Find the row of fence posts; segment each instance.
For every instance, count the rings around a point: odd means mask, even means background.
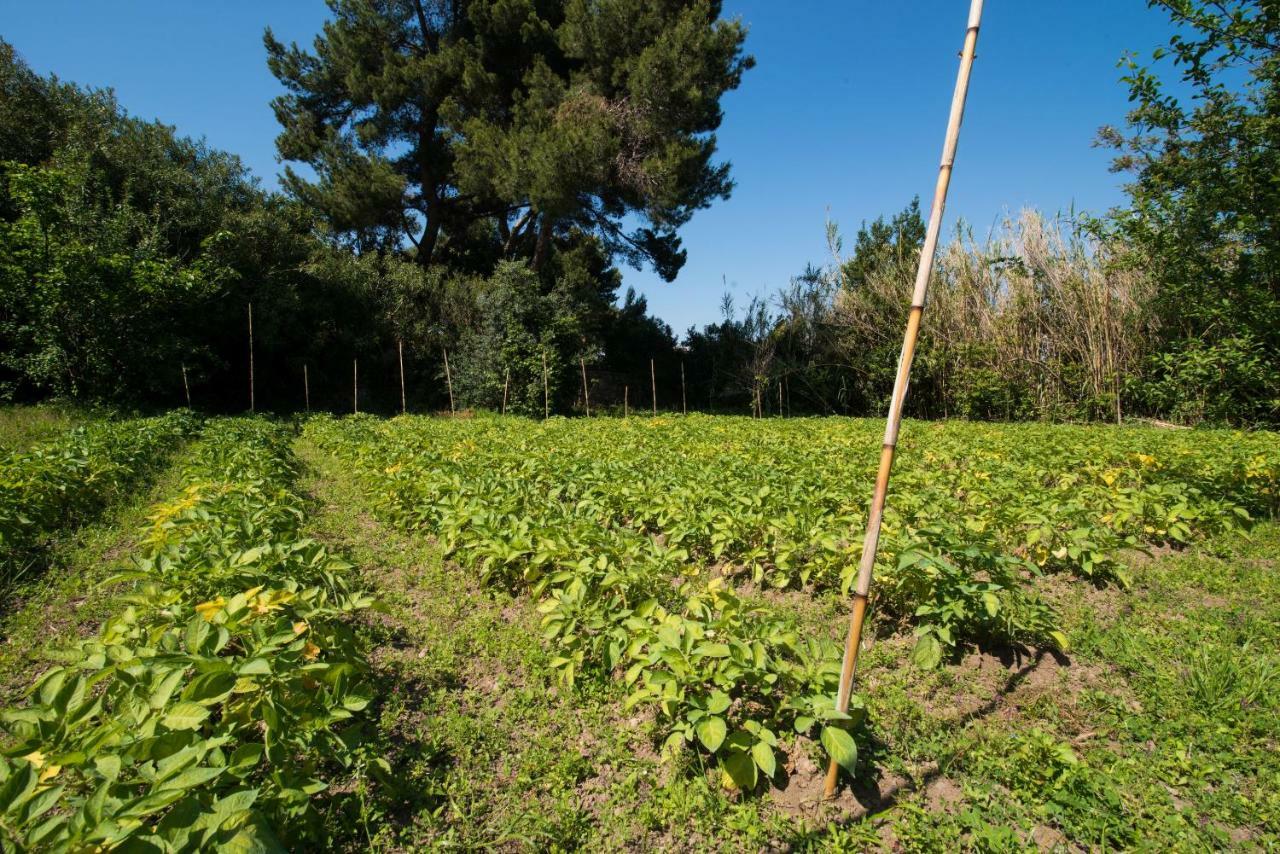
[[[255,357],[252,302],[247,305],[248,325],[249,399],[251,413],[256,412]],[[399,372],[399,388],[402,414],[407,413],[407,403],[403,340],[397,338],[397,357]],[[451,415],[456,412],[450,365],[447,348],[442,348],[450,410]],[[544,399],[544,419],[550,417],[549,396],[549,369],[545,347],[542,353]],[[589,385],[584,357],[580,357],[583,401],[585,415],[591,417]],[[358,360],[353,358],[353,413],[359,413],[359,383]],[[656,393],[656,360],[650,358],[651,391],[651,412],[657,416]],[[687,395],[685,366],[683,360],[680,365],[681,413],[687,415]],[[506,414],[509,397],[511,373],[508,366],[505,371],[501,409],[500,414]],[[180,365],[187,408],[193,408],[187,367],[184,362]],[[306,412],[310,413],[309,366],[303,363],[304,404]],[[760,391],[757,387],[752,399],[753,417],[764,417]],[[624,418],[630,416],[629,385],[624,385]],[[778,415],[783,413],[783,385],[781,380],[778,384]]]

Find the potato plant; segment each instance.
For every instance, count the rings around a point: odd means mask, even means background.
[[[617,677],[631,688],[628,704],[652,703],[667,726],[669,746],[692,745],[715,755],[732,784],[748,789],[775,772],[775,739],[786,729],[811,734],[851,771],[856,762],[857,699],[851,720],[836,720],[830,703],[841,651],[833,638],[799,639],[784,618],[741,595],[742,586],[799,588],[820,596],[843,597],[855,571],[881,426],[875,421],[809,419],[772,422],[696,417],[543,421],[485,418],[456,421],[419,418],[314,420],[305,428],[316,441],[351,465],[383,516],[436,537],[452,559],[475,569],[486,582],[538,596],[546,642],[565,681]],[[909,623],[918,637],[914,661],[932,667],[964,645],[982,640],[1064,646],[1055,613],[1033,590],[1044,572],[1071,572],[1097,582],[1124,581],[1123,551],[1158,544],[1178,544],[1276,512],[1280,453],[1273,435],[953,423],[908,425],[882,537],[875,607],[881,618]]]
[[[47,540],[61,530],[90,520],[162,463],[177,442],[193,433],[199,422],[190,413],[174,412],[159,417],[100,422],[70,430],[61,436],[0,458],[0,585],[7,585],[21,577],[36,562]]]
[[[350,630],[348,615],[372,603],[345,578],[348,565],[299,535],[303,504],[291,487],[295,472],[286,429],[258,420],[219,420],[207,428],[178,497],[155,507],[144,530],[135,569],[123,576],[136,582],[97,635],[64,652],[65,665],[48,670],[34,685],[29,704],[0,713],[6,744],[0,764],[0,840],[6,850],[82,851],[107,849],[189,851],[228,847],[264,851],[321,844],[313,799],[327,788],[334,773],[358,761],[346,728],[371,699],[361,646]]]

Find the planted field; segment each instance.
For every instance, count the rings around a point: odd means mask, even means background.
[[[3,837],[8,848],[190,850],[228,844],[278,848],[556,847],[917,849],[1124,846],[1151,840],[1186,849],[1280,840],[1275,793],[1280,606],[1276,566],[1280,437],[1265,433],[918,423],[906,425],[882,545],[870,639],[850,716],[831,710],[850,584],[881,435],[878,422],[837,419],[760,420],[696,417],[583,420],[314,418],[301,431],[253,418],[210,420],[167,480],[173,493],[150,508],[103,592],[105,618],[79,625],[79,641],[42,651],[25,616],[13,625],[43,672],[27,700],[4,713]],[[821,774],[829,755],[844,768],[839,799],[821,802]],[[40,601],[48,613],[75,605],[63,591]]]
[[[424,419],[312,421],[305,432],[352,473],[382,519],[435,539],[444,557],[471,571],[484,584],[535,601],[548,665],[563,686],[589,692],[604,684],[622,687],[620,713],[652,716],[656,745],[708,766],[728,789],[754,793],[794,778],[795,755],[810,753],[809,765],[835,756],[855,783],[876,765],[858,757],[883,736],[880,722],[865,719],[870,697],[856,697],[850,719],[842,720],[830,708],[840,656],[838,614],[859,553],[863,511],[878,451],[879,423],[838,420],[770,421],[696,418],[611,421],[428,420]],[[1248,527],[1276,512],[1280,449],[1275,435],[1084,428],[916,424],[907,430],[883,542],[876,610],[880,632],[909,632],[911,667],[926,670],[957,661],[975,647],[1069,652],[1072,645],[1061,590],[1132,586],[1131,563],[1142,555]],[[817,628],[814,610],[828,615]]]
[[[325,789],[325,770],[350,763],[354,749],[339,736],[344,723],[369,702],[363,659],[343,618],[371,601],[351,591],[344,577],[349,567],[300,535],[302,500],[290,490],[296,473],[286,429],[257,420],[213,423],[184,472],[182,492],[152,510],[129,576],[135,585],[96,634],[61,654],[66,664],[48,669],[33,687],[31,703],[2,716],[11,759],[2,765],[5,846],[31,850],[197,850],[226,846],[260,850],[314,843],[317,819],[309,797]]]
[[[98,516],[104,508],[119,500],[163,463],[176,444],[195,430],[196,419],[180,412],[158,417],[96,423],[74,428],[56,437],[10,453],[0,459],[0,590],[11,584],[40,563],[41,553],[51,537]]]

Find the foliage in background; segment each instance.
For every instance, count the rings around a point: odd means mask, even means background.
[[[1179,27],[1167,46],[1154,50],[1147,66],[1128,58],[1125,79],[1133,105],[1125,129],[1103,128],[1098,141],[1117,151],[1113,169],[1131,174],[1129,205],[1115,213],[1114,229],[1142,256],[1157,284],[1152,309],[1158,321],[1161,345],[1145,366],[1135,390],[1151,407],[1192,423],[1203,420],[1275,424],[1280,418],[1280,201],[1280,31],[1280,6],[1271,0],[1150,0],[1149,6],[1165,11]],[[1164,67],[1172,80],[1159,76]]]
[[[878,414],[890,392],[924,222],[918,203],[861,226],[847,255],[831,225],[832,261],[810,265],[774,295],[724,307],[722,320],[677,336],[636,295],[620,295],[618,262],[645,263],[672,277],[684,261],[676,231],[696,211],[729,192],[728,165],[713,162],[721,98],[749,66],[740,23],[718,20],[718,3],[441,2],[341,0],[311,53],[266,36],[271,67],[288,90],[276,103],[282,156],[314,167],[315,181],[290,173],[288,196],[263,193],[234,157],[127,116],[110,94],[35,76],[5,43],[0,48],[0,398],[30,401],[56,395],[129,404],[182,404],[185,365],[196,408],[241,411],[249,404],[248,303],[254,303],[256,400],[259,408],[294,412],[302,407],[305,370],[313,408],[346,411],[356,405],[352,363],[359,361],[359,409],[398,411],[402,349],[407,403],[419,412],[448,406],[442,354],[450,349],[459,406],[499,407],[509,371],[519,412],[540,412],[543,349],[553,412],[583,412],[581,362],[596,411],[653,407],[756,414]],[[1131,172],[1130,204],[1105,218],[1016,216],[980,241],[962,224],[941,251],[907,407],[918,417],[1119,421],[1134,415],[1194,424],[1268,425],[1280,420],[1280,362],[1276,185],[1280,13],[1265,0],[1152,0],[1182,26],[1150,64],[1126,66],[1133,107],[1126,130],[1103,128],[1099,141],[1117,150],[1116,169]]]

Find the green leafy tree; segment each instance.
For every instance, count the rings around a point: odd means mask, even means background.
[[[1125,78],[1133,105],[1126,129],[1102,128],[1100,142],[1117,150],[1114,169],[1132,173],[1129,207],[1117,213],[1117,225],[1125,237],[1143,251],[1160,286],[1155,307],[1161,321],[1164,346],[1151,362],[1152,404],[1194,419],[1202,417],[1248,423],[1280,420],[1280,181],[1280,4],[1272,0],[1151,0],[1150,6],[1165,11],[1179,27],[1167,46],[1154,51],[1149,66],[1128,58]],[[1177,82],[1171,85],[1159,77],[1159,68],[1170,68]],[[1195,390],[1188,398],[1177,393],[1177,389]]]
[[[487,273],[499,259],[523,259],[539,271],[558,245],[569,245],[576,235],[596,235],[608,253],[634,264],[649,263],[666,279],[673,279],[686,259],[676,231],[698,210],[731,192],[728,164],[714,162],[721,95],[736,87],[752,60],[741,53],[746,29],[739,23],[719,20],[720,4],[709,0],[670,2],[626,0],[329,0],[333,16],[309,52],[265,34],[269,66],[288,91],[273,103],[283,130],[277,141],[281,157],[311,166],[315,181],[288,168],[284,182],[292,193],[322,213],[334,234],[361,248],[396,248],[408,241],[423,266],[441,261]]]

